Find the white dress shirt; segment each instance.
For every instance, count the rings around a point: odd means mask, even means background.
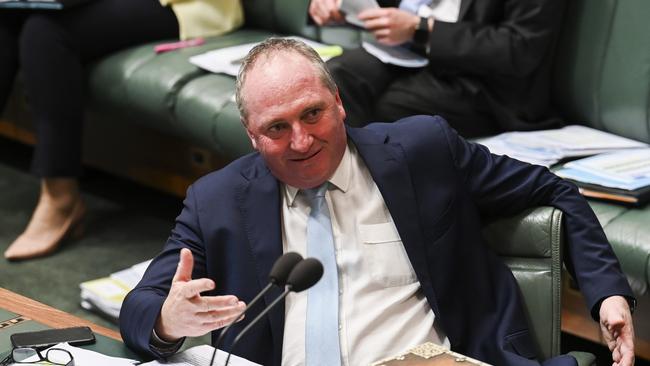
[[[409,348],[428,341],[449,346],[449,340],[436,325],[435,316],[423,294],[391,216],[381,195],[369,172],[353,145],[349,144],[339,166],[329,181],[330,185],[326,198],[330,211],[339,277],[339,335],[342,357],[342,365],[365,365],[397,354]],[[282,210],[283,252],[295,251],[306,257],[306,228],[310,208],[304,194],[294,187],[285,185],[283,189]],[[307,299],[307,291],[287,296],[285,304],[285,323],[282,356],[282,364],[286,366],[303,365],[305,357],[305,326]]]

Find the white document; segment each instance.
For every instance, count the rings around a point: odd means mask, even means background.
[[[379,6],[376,0],[342,0],[340,5],[339,10],[345,14],[345,20],[349,23],[358,27],[365,28],[363,22],[358,19],[357,15],[362,11],[368,9],[374,8],[378,8]]]
[[[619,150],[634,149],[648,147],[647,144],[581,125],[571,125],[558,129],[522,132],[508,132],[476,141],[489,148],[492,153],[499,155],[506,155],[522,161],[545,166],[549,166],[566,157],[578,157]]]
[[[605,154],[595,156],[570,162],[564,165],[567,168],[577,169],[609,180],[617,181],[623,183],[631,183],[650,180],[650,148],[621,151]]]
[[[67,350],[73,357],[75,366],[132,366],[139,363],[135,360],[108,356],[94,351],[72,346],[67,343],[59,343],[51,348],[58,348]],[[33,359],[25,360],[34,362],[38,361],[38,357],[34,355]],[[44,356],[47,351],[41,351]],[[23,365],[24,363],[19,364],[12,364],[15,365]]]
[[[647,146],[647,144],[603,131],[580,125],[571,125],[558,129],[550,130],[534,131],[527,133],[530,139],[536,140],[541,139],[540,143],[546,144],[568,150],[576,151],[585,150],[611,150],[643,147]]]
[[[646,186],[650,186],[650,178],[641,179],[633,182],[623,182],[606,178],[589,172],[578,169],[564,167],[564,168],[555,171],[555,174],[563,178],[573,180],[579,182],[599,185],[605,187],[621,189],[630,191],[642,188]]]
[[[198,366],[209,365],[214,348],[208,345],[202,345],[200,346],[196,346],[167,358],[166,362],[161,362],[156,360],[140,365],[142,366],[161,366],[165,365],[170,366]],[[261,366],[258,364],[232,354],[228,364],[230,366]],[[214,365],[219,366],[223,366],[227,357],[227,353],[219,349],[215,358]]]
[[[237,76],[239,69],[244,58],[248,53],[259,42],[254,42],[230,47],[226,47],[210,51],[205,53],[190,57],[189,61],[193,64],[201,68],[214,73],[221,73],[233,76]],[[319,52],[319,48],[329,50],[330,46],[303,38],[299,37],[288,37],[302,41]],[[321,58],[325,61],[333,56],[321,54]]]
[[[384,63],[409,68],[421,68],[427,66],[429,62],[428,59],[402,46],[387,46],[376,42],[364,41],[361,46],[369,53]]]

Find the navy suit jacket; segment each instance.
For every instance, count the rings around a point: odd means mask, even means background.
[[[349,139],[357,148],[379,188],[396,225],[423,292],[449,338],[453,350],[496,365],[535,365],[535,349],[524,314],[517,285],[509,269],[487,248],[481,235],[482,218],[514,214],[530,206],[551,205],[563,210],[568,244],[564,255],[569,269],[573,271],[590,307],[597,311],[600,299],[615,294],[631,296],[631,292],[596,217],[573,185],[558,178],[545,168],[490,154],[484,147],[463,140],[439,117],[415,116],[390,124],[373,124],[361,129],[348,129]],[[223,169],[203,177],[190,187],[181,213],[166,245],[150,266],[141,282],[124,301],[120,319],[123,339],[132,349],[155,356],[160,356],[149,344],[151,333],[167,293],[178,262],[180,248],[191,248],[195,261],[193,278],[209,277],[215,281],[217,287],[210,295],[234,294],[247,303],[268,283],[268,274],[274,261],[282,254],[280,183],[271,173],[257,152],[235,161]],[[245,337],[234,353],[265,365],[279,365],[281,360],[285,308],[278,306]],[[228,349],[235,335],[267,304],[281,291],[277,290],[264,297],[265,302],[234,327],[226,338],[223,348]],[[574,365],[575,359],[562,355],[543,364]]]

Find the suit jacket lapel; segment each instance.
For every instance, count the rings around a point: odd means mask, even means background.
[[[278,182],[268,169],[260,158],[253,166],[242,173],[247,180],[243,187],[241,197],[241,208],[244,225],[248,238],[254,262],[250,268],[256,271],[258,282],[260,289],[267,285],[269,280],[268,276],[275,260],[282,255],[281,217],[280,206],[281,202]],[[273,349],[281,353],[284,324],[284,302],[281,302],[274,310],[268,313],[273,341]],[[282,291],[275,287],[264,296],[264,307],[270,304]]]
[[[348,133],[358,150],[379,189],[397,228],[405,248],[425,294],[428,298],[434,312],[438,314],[437,303],[434,296],[424,249],[417,203],[407,162],[401,145],[390,142],[385,134],[370,132],[366,129],[354,129],[349,128]]]

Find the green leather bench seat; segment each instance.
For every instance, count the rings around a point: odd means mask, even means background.
[[[629,278],[632,286],[636,293],[642,294],[647,292],[650,281],[650,211],[647,207],[643,209],[628,209],[624,207],[600,202],[590,202],[603,227],[610,242],[621,263],[623,270]]]
[[[564,119],[570,123],[580,123],[626,137],[650,143],[650,43],[648,39],[650,27],[647,17],[650,12],[650,2],[646,0],[606,0],[595,2],[588,0],[577,0],[566,3],[568,7],[558,48],[553,89],[553,99]],[[650,279],[650,205],[637,209],[629,209],[619,205],[592,201],[592,205],[635,291],[640,294],[646,293]]]
[[[245,153],[248,142],[241,139],[246,136],[239,124],[239,116],[224,119],[219,117],[223,109],[233,108],[234,79],[228,75],[210,74],[188,62],[189,57],[215,49],[240,44],[259,41],[271,35],[270,32],[244,29],[227,35],[208,39],[204,45],[156,55],[153,51],[153,44],[147,44],[121,51],[102,60],[94,66],[90,73],[89,85],[94,104],[99,108],[117,110],[126,117],[146,126],[177,136],[185,138],[201,146],[233,157]],[[219,123],[235,124],[226,128],[219,128]],[[231,145],[227,148],[222,147],[223,142]]]
[[[512,271],[522,292],[529,320],[533,330],[533,335],[540,347],[539,355],[542,360],[560,352],[560,317],[552,315],[560,313],[562,257],[561,249],[562,241],[562,212],[552,207],[543,207],[523,212],[513,217],[496,221],[485,226],[483,233],[488,244],[500,256]]]

